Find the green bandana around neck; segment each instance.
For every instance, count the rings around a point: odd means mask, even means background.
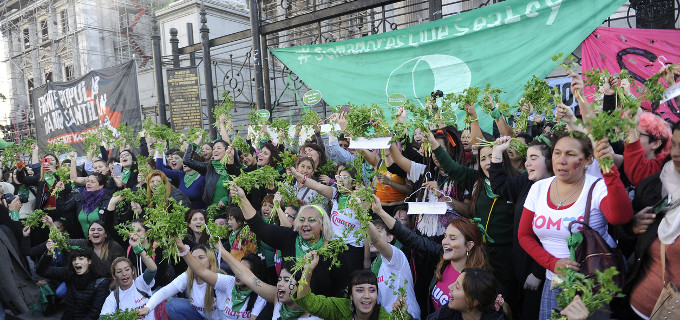
[[[382,261],[382,257],[383,256],[379,255],[378,256],[371,264],[371,270],[376,276],[377,278]]]
[[[131,175],[131,170],[127,168],[123,168],[122,171],[122,182],[125,184],[127,184]]]
[[[490,180],[487,178],[485,178],[484,183],[484,185],[487,196],[493,199],[499,197],[499,195],[495,194],[492,189],[490,184]]]
[[[301,309],[297,310],[292,310],[287,307],[284,303],[281,303],[281,307],[279,311],[281,320],[293,320],[297,319],[305,313],[305,310]]]
[[[55,177],[54,173],[49,172],[45,172],[44,175],[44,179],[50,189],[52,188],[56,181],[56,177]]]
[[[321,239],[313,245],[310,245],[298,234],[295,245],[296,247],[296,257],[299,258],[303,257],[305,254],[311,251],[315,250],[319,250],[324,244],[324,243],[323,239]]]
[[[228,177],[227,171],[226,170],[224,166],[221,162],[221,161],[212,160],[211,163],[214,168],[219,175],[221,176]]]
[[[349,195],[347,194],[341,194],[338,198],[338,210],[341,210],[347,208],[347,200],[349,199]]]
[[[228,239],[230,247],[230,249],[233,248],[234,242],[236,238],[240,233],[242,229],[243,228],[238,228],[240,229],[234,230],[229,234],[229,235]]]
[[[199,172],[195,172],[191,174],[187,173],[184,176],[184,183],[186,188],[188,188],[192,185],[194,181],[196,181],[199,175]]]
[[[252,292],[253,291],[249,289],[245,290],[241,290],[236,286],[235,286],[232,291],[231,299],[232,303],[232,308],[231,306],[232,311],[240,311],[243,306],[248,298],[248,297]]]

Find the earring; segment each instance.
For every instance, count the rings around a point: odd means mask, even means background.
[[[466,256],[470,257],[469,256],[469,251],[470,250],[466,251]]]

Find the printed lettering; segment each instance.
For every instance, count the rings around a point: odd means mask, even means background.
[[[538,16],[539,14],[536,10],[540,8],[540,5],[538,1],[532,1],[528,3],[526,8],[525,15],[532,18]]]
[[[546,25],[552,25],[559,11],[561,4],[562,0],[546,0],[546,4],[550,7],[551,11],[551,13],[547,21],[546,20]]]

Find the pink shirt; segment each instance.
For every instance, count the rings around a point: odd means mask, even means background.
[[[455,282],[460,274],[449,262],[442,275],[441,280],[436,283],[431,294],[432,299],[435,310],[438,310],[449,302],[449,285]]]

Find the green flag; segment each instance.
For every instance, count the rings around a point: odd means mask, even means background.
[[[349,101],[354,104],[377,104],[383,107],[390,116],[396,109],[388,103],[388,97],[398,92],[424,106],[423,98],[435,90],[458,93],[470,86],[484,87],[488,83],[507,92],[502,98],[513,105],[522,95],[524,84],[534,75],[544,79],[556,66],[551,57],[558,53],[571,53],[597,27],[627,0],[509,0],[431,22],[400,30],[339,42],[276,49],[272,52],[311,88],[321,92],[324,100],[331,105],[342,105]],[[490,132],[493,120],[478,109],[482,129]],[[462,125],[462,111],[457,120]]]

